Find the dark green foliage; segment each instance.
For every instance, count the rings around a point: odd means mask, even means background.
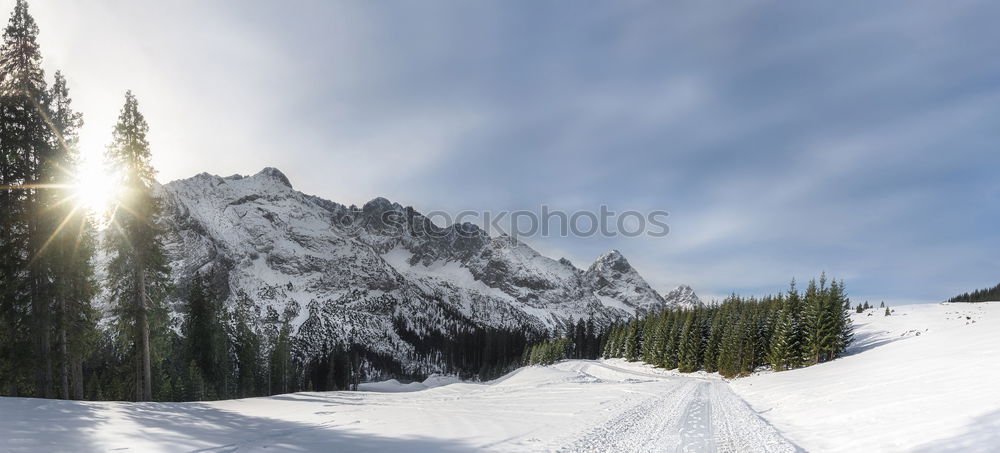
[[[65,79],[56,71],[52,89],[47,88],[37,39],[38,29],[25,1],[18,0],[13,10],[0,47],[0,394],[17,395],[32,394],[43,397],[82,398],[84,393],[82,360],[94,337],[95,312],[89,303],[95,291],[90,261],[94,251],[93,231],[89,221],[70,191],[76,164],[77,131],[82,123],[81,115],[72,110]]]
[[[196,273],[192,280],[185,308],[185,319],[182,329],[185,344],[184,356],[189,357],[191,366],[195,367],[203,388],[201,399],[206,399],[206,395],[226,395],[226,365],[228,361],[228,336],[223,323],[221,302],[209,281],[204,278],[200,273]],[[209,391],[203,390],[206,385]]]
[[[269,388],[269,393],[274,394],[289,393],[293,387],[295,376],[292,360],[290,339],[291,331],[291,327],[287,319],[282,323],[270,354],[270,374],[271,378]]]
[[[707,343],[707,337],[703,330],[701,316],[702,310],[688,311],[685,316],[679,339],[678,354],[678,367],[681,372],[692,372],[701,368],[704,343]]]
[[[438,357],[443,364],[445,373],[456,374],[464,378],[475,378],[486,380],[501,376],[524,363],[529,345],[539,339],[536,334],[520,329],[456,327],[446,334],[434,331],[419,334],[411,330],[404,319],[395,319],[394,323],[396,332],[406,341],[414,346],[417,357]],[[600,340],[595,338],[590,340],[590,349],[600,350]],[[361,354],[366,362],[374,358],[369,352],[362,350]],[[422,373],[418,375],[399,375],[405,378],[417,378],[427,375]],[[383,371],[391,368],[382,366]]]
[[[633,320],[628,325],[625,332],[624,345],[624,356],[626,360],[633,361],[638,360],[641,356],[640,352],[641,348],[641,328],[639,320]]]
[[[748,298],[732,295],[719,304],[703,308],[683,310],[667,310],[611,327],[604,350],[605,357],[622,357],[628,360],[642,360],[661,367],[687,372],[701,369],[728,377],[749,374],[758,367],[769,364],[776,370],[785,370],[834,359],[843,353],[852,340],[852,329],[849,314],[850,301],[846,296],[843,282],[835,281],[828,284],[824,275],[819,282],[811,281],[805,295],[799,293],[793,281],[787,294],[757,298]]]
[[[948,300],[948,302],[977,302],[996,301],[1000,300],[1000,283],[994,287],[972,291],[971,293],[963,293]]]
[[[234,364],[236,375],[236,388],[235,395],[239,397],[250,397],[259,395],[259,384],[261,357],[261,338],[253,328],[252,316],[253,304],[248,298],[237,298],[236,305],[232,313],[230,325],[232,329],[231,336],[235,360]]]
[[[188,370],[188,385],[185,399],[189,401],[200,401],[205,400],[205,381],[200,367],[195,360],[192,360],[189,365]]]
[[[573,354],[573,340],[569,338],[559,338],[552,340],[548,340],[532,346],[528,352],[526,364],[530,365],[548,365],[564,359],[572,358]]]
[[[564,359],[596,359],[600,356],[602,337],[605,338],[605,351],[622,348],[628,340],[627,328],[620,328],[607,335],[603,335],[595,330],[593,320],[591,319],[585,323],[581,320],[576,323],[571,331],[564,337],[544,340],[525,349],[521,363],[528,365],[548,365]]]
[[[850,321],[844,312],[843,308],[847,299],[843,291],[843,284],[836,281],[831,282],[828,287],[825,275],[820,278],[818,285],[815,281],[811,281],[804,297],[805,315],[806,349],[809,355],[808,360],[812,363],[820,363],[830,360],[842,353],[850,342],[851,334]]]
[[[113,133],[113,141],[108,150],[108,159],[120,176],[121,195],[111,220],[112,224],[106,246],[111,257],[108,268],[109,293],[114,304],[115,326],[122,342],[119,346],[125,350],[130,350],[135,368],[135,400],[146,401],[153,399],[153,369],[162,357],[162,350],[156,350],[166,332],[167,313],[163,303],[169,287],[169,270],[162,240],[162,234],[156,222],[160,213],[159,200],[153,195],[154,171],[150,163],[151,156],[146,138],[148,126],[138,107],[138,103],[132,92],[127,92],[124,105]]]

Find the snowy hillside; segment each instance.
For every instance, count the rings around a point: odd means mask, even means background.
[[[791,440],[807,450],[818,452],[907,451],[936,452],[942,451],[993,452],[1000,450],[1000,343],[1000,302],[898,306],[888,318],[877,308],[853,316],[856,332],[853,354],[831,362],[792,371],[762,374],[732,381],[731,386],[763,416]]]
[[[613,251],[601,257],[586,271],[574,267],[568,260],[544,257],[527,245],[507,237],[489,237],[475,225],[465,224],[441,228],[411,208],[378,197],[357,209],[295,191],[287,177],[277,170],[269,167],[255,175],[222,177],[205,174],[167,184],[158,189],[164,201],[168,249],[178,292],[174,304],[183,298],[194,272],[215,273],[215,284],[229,306],[250,306],[260,329],[271,329],[287,319],[293,328],[299,355],[309,355],[332,343],[355,343],[387,356],[412,358],[401,366],[406,370],[435,368],[434,362],[414,363],[415,348],[405,339],[475,327],[525,328],[536,333],[560,327],[573,320],[593,317],[598,325],[605,325],[629,315],[666,306],[687,306],[700,302],[690,290],[664,297],[656,293],[619,252]]]

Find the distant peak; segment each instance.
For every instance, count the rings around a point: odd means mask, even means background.
[[[603,254],[597,258],[596,262],[609,263],[625,262],[627,265],[627,261],[618,249],[614,249],[610,251]]]
[[[377,197],[364,204],[362,211],[368,214],[379,214],[397,208],[395,204],[383,197]]]
[[[669,305],[688,308],[693,307],[704,306],[704,304],[690,286],[682,284],[663,295],[663,297]]]
[[[289,180],[286,175],[276,168],[272,167],[266,167],[254,176],[261,176],[269,178],[276,180],[289,188],[293,188]]]
[[[609,269],[619,272],[626,272],[630,270],[631,266],[625,257],[617,249],[613,249],[597,258],[590,268],[593,269],[600,269],[598,268]]]

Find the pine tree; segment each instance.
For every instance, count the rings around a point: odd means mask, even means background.
[[[671,369],[678,368],[679,362],[679,350],[681,331],[684,323],[679,311],[672,311],[670,315],[668,323],[670,328],[666,333],[665,344],[662,359],[662,366],[667,369]]]
[[[657,326],[659,321],[659,317],[652,315],[647,315],[640,324],[642,327],[642,335],[641,356],[642,360],[648,363],[654,363],[654,357],[656,356],[658,345],[656,334]]]
[[[853,325],[848,309],[839,309],[832,314],[836,320],[836,340],[833,346],[831,358],[839,356],[845,352],[850,344],[853,340]],[[850,307],[850,299],[847,297],[844,282],[834,280],[830,289],[830,297],[833,305],[841,304],[846,307]]]
[[[725,328],[722,316],[717,306],[711,309],[710,321],[703,360],[703,366],[706,371],[710,372],[714,372],[718,371],[718,362],[719,350]]]
[[[50,197],[44,195],[48,176],[52,175],[53,150],[50,129],[46,121],[47,92],[37,39],[38,29],[25,1],[18,0],[3,35],[3,44],[0,50],[0,146],[4,167],[0,171],[4,186],[3,213],[0,221],[5,229],[2,240],[4,268],[4,311],[14,346],[12,361],[13,394],[17,392],[17,374],[30,369],[35,370],[34,389],[37,396],[50,398],[55,395],[53,365],[51,350],[51,296],[49,260],[42,257],[42,252],[54,226],[45,214]],[[32,347],[24,348],[25,337],[20,334],[26,334]],[[28,357],[23,351],[32,351]]]
[[[786,306],[780,312],[780,316],[775,328],[768,357],[768,360],[774,370],[779,371],[790,369],[793,355],[791,350],[794,332],[793,317],[792,310]]]
[[[271,352],[270,363],[270,368],[273,378],[270,394],[287,393],[291,391],[291,381],[293,377],[290,341],[291,327],[288,319],[284,319],[275,342],[275,345]],[[525,349],[525,353],[529,353],[529,349]]]
[[[79,164],[77,146],[79,129],[82,125],[82,115],[73,110],[65,78],[57,70],[49,95],[49,122],[54,135],[54,147],[58,150],[49,182],[53,187],[46,192],[50,197],[48,212],[50,223],[57,225],[50,237],[46,255],[51,271],[52,296],[55,301],[54,309],[58,355],[61,397],[80,399],[84,398],[82,362],[97,335],[96,324],[99,313],[90,303],[97,290],[92,261],[96,246],[95,232],[92,220],[82,204],[74,201],[70,189],[74,184],[73,176]]]
[[[824,352],[824,340],[828,333],[828,313],[825,306],[825,278],[821,277],[822,289],[814,279],[810,281],[804,296],[806,349],[813,364],[821,362]]]
[[[258,379],[260,371],[261,344],[259,334],[252,328],[253,322],[253,303],[248,297],[242,295],[237,298],[233,308],[231,325],[233,330],[231,335],[236,362],[236,389],[238,397],[250,397],[258,395]],[[324,390],[329,382],[329,368],[324,373],[317,377],[318,385],[324,385]],[[329,367],[332,350],[328,350],[324,353],[327,369]]]
[[[202,373],[202,369],[193,359],[188,366],[188,384],[186,398],[190,401],[201,401],[205,400],[205,389],[206,385]]]
[[[585,333],[587,340],[585,358],[590,359],[597,359],[600,354],[600,337],[599,332],[597,332],[593,317],[592,316],[587,319],[585,329]]]
[[[185,354],[198,369],[210,393],[215,395],[224,394],[225,363],[227,355],[227,338],[220,312],[220,303],[210,281],[204,278],[199,272],[193,276],[186,304],[185,311],[186,317],[183,329],[186,343]]]
[[[112,215],[112,225],[106,246],[111,256],[108,271],[111,298],[115,303],[116,326],[126,340],[134,358],[136,401],[148,401],[152,399],[153,342],[164,327],[166,315],[163,301],[168,289],[169,275],[160,229],[156,223],[160,213],[160,204],[153,192],[155,172],[150,163],[151,156],[146,136],[149,127],[139,110],[135,96],[129,90],[125,97],[125,103],[114,130],[112,143],[108,149],[108,159],[119,174],[122,195]]]
[[[625,334],[624,349],[624,356],[627,361],[636,361],[640,359],[641,336],[639,322],[638,320],[634,320],[629,323]]]
[[[680,337],[679,355],[678,366],[680,372],[692,372],[700,369],[701,355],[701,338],[702,332],[694,311],[690,311],[685,315]]]

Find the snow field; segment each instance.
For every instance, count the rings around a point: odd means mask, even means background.
[[[883,316],[884,309],[872,309],[873,315],[853,314],[856,342],[847,356],[834,361],[806,368],[778,373],[766,373],[731,381],[731,387],[770,423],[796,444],[810,452],[882,452],[925,451],[1000,452],[1000,387],[996,378],[1000,373],[1000,302],[970,304],[964,303],[897,306],[892,316]]]
[[[300,393],[262,398],[199,403],[159,403],[71,402],[10,398],[0,399],[0,438],[10,440],[4,447],[13,451],[271,451],[599,451],[603,452],[688,451],[794,451],[793,447],[765,424],[719,380],[683,377],[643,365],[614,361],[567,361],[548,367],[525,367],[490,383],[450,383],[447,377],[435,377],[424,383],[401,384],[393,381],[368,384],[363,388],[379,391]],[[731,427],[745,425],[769,433],[766,437],[732,438],[746,433]]]

